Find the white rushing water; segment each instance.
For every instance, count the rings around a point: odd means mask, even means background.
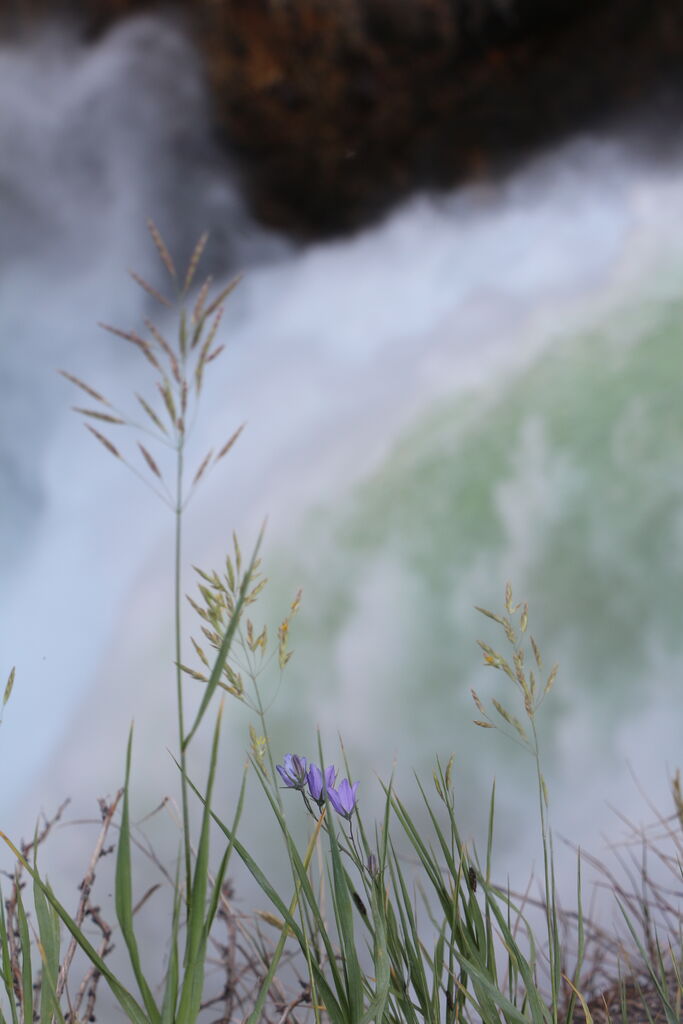
[[[654,799],[665,800],[667,770],[676,767],[681,706],[683,564],[681,362],[683,180],[680,166],[654,167],[614,140],[576,139],[500,184],[466,187],[446,197],[415,196],[380,224],[343,241],[296,249],[249,224],[224,159],[211,149],[202,82],[194,58],[173,26],[139,19],[120,26],[92,48],[55,34],[0,51],[3,115],[0,124],[0,423],[1,512],[0,670],[17,664],[17,684],[1,733],[4,828],[29,830],[39,808],[50,810],[66,792],[88,806],[119,784],[127,725],[135,718],[143,813],[174,785],[170,591],[171,521],[164,508],[86,434],[69,408],[75,396],[54,369],[65,368],[117,399],[148,381],[133,350],[96,330],[97,320],[137,329],[150,307],[125,270],[160,279],[143,222],[152,215],[181,255],[206,225],[214,229],[206,269],[246,268],[246,277],[227,307],[223,330],[227,350],[215,367],[193,443],[196,458],[247,420],[244,437],[188,509],[187,564],[219,565],[234,527],[247,547],[268,515],[266,568],[273,581],[263,607],[273,627],[300,584],[305,596],[294,634],[295,658],[272,711],[276,750],[314,754],[316,724],[329,750],[341,731],[369,807],[380,794],[372,772],[388,776],[394,756],[408,788],[412,766],[430,773],[432,758],[454,753],[465,832],[479,835],[493,774],[497,774],[505,868],[530,855],[526,834],[534,812],[530,765],[513,747],[474,727],[469,687],[498,696],[504,683],[482,669],[475,639],[499,640],[472,605],[500,608],[506,579],[531,603],[532,627],[548,660],[563,666],[541,727],[558,831],[595,849],[609,825],[606,803],[640,814],[628,765]],[[226,795],[243,762],[248,715],[233,708],[226,743]]]

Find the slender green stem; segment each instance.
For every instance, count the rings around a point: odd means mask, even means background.
[[[191,848],[189,814],[189,805],[186,766],[184,707],[183,701],[182,654],[182,524],[183,504],[184,434],[181,430],[178,436],[176,470],[175,535],[174,570],[174,615],[177,707],[179,744],[179,754],[181,770],[181,790],[186,890],[186,905],[189,904],[191,888]]]
[[[282,800],[280,790],[277,784],[277,777],[275,762],[267,726],[266,713],[256,678],[252,673],[252,681],[257,703],[257,713],[263,736],[266,742],[274,793],[278,806],[282,807]]]
[[[553,855],[552,840],[548,823],[538,738],[534,716],[530,715],[530,720],[533,738],[533,751],[535,759],[538,787],[543,854],[545,895],[545,908],[548,942],[548,951],[550,971],[552,1004],[551,1011],[554,1024],[558,1021],[558,992],[556,971],[557,967],[557,950],[555,944],[555,908],[554,875],[552,868],[552,859]]]

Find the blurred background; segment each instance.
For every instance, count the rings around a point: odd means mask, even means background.
[[[282,684],[265,678],[276,753],[316,754],[316,726],[331,753],[341,733],[366,809],[371,812],[394,765],[406,799],[418,803],[411,775],[452,754],[464,836],[482,844],[491,781],[498,777],[499,868],[523,888],[536,855],[532,761],[514,745],[474,727],[470,687],[504,700],[506,679],[482,667],[476,639],[498,644],[495,628],[473,606],[501,611],[505,581],[530,605],[531,631],[560,676],[539,723],[556,832],[598,854],[625,832],[611,805],[635,822],[651,818],[643,794],[669,813],[668,777],[679,764],[683,653],[683,156],[680,145],[683,10],[676,0],[191,0],[174,6],[121,0],[6,0],[0,18],[0,671],[17,666],[17,683],[0,735],[2,830],[31,835],[37,814],[72,796],[74,816],[96,816],[96,798],[118,789],[129,722],[136,721],[137,813],[142,817],[174,789],[175,710],[172,656],[172,515],[87,433],[69,407],[79,400],[57,369],[78,375],[121,405],[151,383],[135,349],[97,329],[99,320],[138,331],[153,302],[127,275],[131,268],[163,288],[163,271],[144,224],[151,216],[181,265],[204,228],[212,231],[202,268],[219,280],[245,272],[222,321],[226,352],[212,369],[191,446],[196,460],[247,421],[241,440],[187,508],[185,589],[194,589],[190,566],[221,567],[234,528],[247,551],[268,516],[264,568],[271,581],[257,614],[275,630],[299,586],[304,599],[291,636],[295,654]],[[223,790],[227,816],[244,759],[250,713],[233,702],[227,715]],[[257,803],[245,826],[271,868],[278,860]],[[563,893],[574,886],[570,851]],[[186,633],[199,632],[188,610]]]

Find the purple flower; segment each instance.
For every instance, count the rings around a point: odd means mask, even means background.
[[[307,780],[307,758],[298,755],[287,754],[284,758],[284,764],[275,766],[286,787],[303,791]]]
[[[323,774],[317,765],[311,763],[308,768],[307,775],[308,788],[311,797],[321,808],[325,799],[325,791],[329,792],[334,785],[337,773],[335,766],[328,766],[324,771],[324,784],[323,781]]]
[[[356,793],[359,783],[357,782],[351,785],[347,779],[343,779],[337,789],[331,788],[328,789],[328,795],[329,799],[337,813],[349,819],[354,811],[356,804]]]

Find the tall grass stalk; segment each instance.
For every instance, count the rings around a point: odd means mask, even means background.
[[[491,699],[491,712],[486,710],[478,694],[473,689],[472,696],[481,718],[475,723],[481,727],[501,730],[516,743],[520,744],[531,753],[534,763],[537,787],[540,828],[543,854],[544,902],[553,1024],[557,1024],[561,989],[563,956],[560,938],[560,924],[556,899],[555,863],[552,829],[550,824],[548,791],[542,767],[536,714],[553,687],[558,673],[558,666],[554,665],[546,676],[540,648],[528,631],[528,604],[513,601],[512,586],[508,583],[505,589],[505,614],[500,615],[483,608],[476,609],[500,627],[512,652],[509,660],[485,643],[480,642],[486,665],[504,673],[513,684],[522,702],[523,713],[526,719],[526,729],[518,716],[496,698]],[[583,913],[579,905],[579,917]]]

